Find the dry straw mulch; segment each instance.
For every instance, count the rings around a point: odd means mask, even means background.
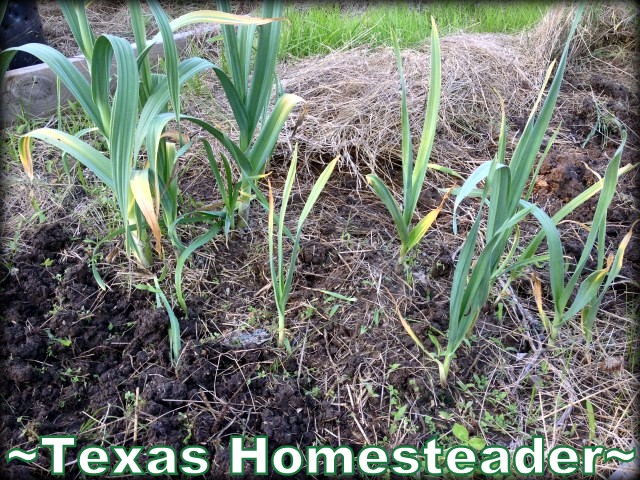
[[[440,116],[433,156],[435,162],[459,161],[467,156],[482,157],[498,135],[500,118],[500,105],[496,92],[505,100],[507,120],[523,127],[540,89],[550,62],[560,55],[576,8],[556,5],[535,28],[520,35],[466,34],[447,36],[441,39],[442,85]],[[352,170],[357,172],[356,160],[364,161],[372,169],[379,159],[398,159],[401,146],[400,123],[400,83],[393,50],[389,48],[372,49],[363,47],[312,58],[283,66],[279,74],[286,91],[300,95],[307,102],[305,119],[296,130],[292,140],[300,143],[301,150],[307,158],[342,155]],[[637,10],[630,4],[618,3],[601,7],[598,15],[591,9],[585,14],[572,47],[570,59],[574,63],[602,46],[635,41],[635,25]],[[407,81],[408,102],[414,138],[419,138],[428,93],[430,50],[428,45],[419,50],[407,50],[402,53]]]

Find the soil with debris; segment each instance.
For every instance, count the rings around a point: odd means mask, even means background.
[[[33,447],[38,435],[72,433],[79,435],[78,444],[168,445],[178,449],[186,443],[207,445],[212,455],[212,473],[223,479],[228,471],[228,439],[231,434],[268,435],[270,453],[280,445],[347,444],[356,449],[366,444],[390,444],[401,433],[402,443],[419,445],[435,432],[444,433],[453,425],[446,412],[455,412],[466,395],[457,385],[471,384],[493,372],[491,341],[477,342],[460,351],[449,388],[435,386],[436,377],[426,371],[413,343],[392,315],[374,316],[382,290],[401,301],[406,318],[419,319],[413,326],[421,339],[447,330],[448,314],[447,292],[442,285],[454,274],[452,257],[458,245],[431,237],[423,243],[411,268],[414,286],[409,288],[395,259],[394,232],[384,210],[367,191],[356,192],[354,180],[346,174],[333,180],[323,195],[313,237],[305,241],[299,257],[298,274],[290,303],[294,353],[289,356],[275,348],[273,337],[251,336],[257,330],[273,332],[273,306],[268,292],[261,294],[268,282],[266,253],[251,254],[263,240],[237,235],[227,243],[219,239],[213,263],[201,265],[210,283],[208,293],[188,298],[191,316],[180,318],[184,348],[177,368],[171,367],[167,331],[169,323],[166,311],[156,308],[149,292],[117,286],[103,293],[92,276],[84,233],[62,223],[44,226],[27,242],[30,248],[11,259],[10,271],[3,271],[0,298],[4,328],[3,381],[0,386],[3,402],[3,445]],[[537,202],[561,203],[595,181],[595,175],[585,168],[584,161],[601,173],[612,150],[599,151],[592,140],[589,150],[556,149],[542,167]],[[496,338],[518,358],[531,354],[531,345],[522,334],[523,326],[489,308],[477,323],[484,339]],[[608,239],[615,244],[626,231],[630,210],[612,207],[613,224]],[[40,470],[13,463],[6,469],[4,478],[40,478]],[[398,401],[411,405],[411,423],[393,423]],[[440,201],[440,192],[427,187],[421,200],[423,209],[433,208]],[[358,298],[353,304],[319,294],[318,290],[335,291]],[[510,437],[483,426],[483,435],[507,445]],[[379,284],[360,278],[359,268],[375,269]],[[299,194],[291,203],[291,219],[304,204]],[[243,313],[235,330],[223,326],[234,323],[228,312]],[[49,459],[44,451],[38,460],[40,467],[49,468]],[[468,426],[472,434],[481,433],[479,423]],[[248,335],[226,339],[239,328]],[[445,210],[439,220],[446,224],[452,219]],[[531,391],[533,385],[525,382],[519,388]],[[506,389],[508,377],[497,381]],[[576,431],[586,441],[589,433]],[[491,413],[502,415],[503,406]],[[264,310],[250,308],[263,303]],[[522,295],[530,295],[525,284]],[[574,248],[580,254],[579,239]],[[620,191],[631,191],[627,184]]]
[[[88,17],[95,35],[106,34],[116,35],[134,42],[131,26],[131,22],[127,2],[123,0],[112,0],[108,2],[104,1],[93,2],[87,6]],[[69,57],[80,55],[81,53],[72,35],[58,2],[51,0],[38,2],[38,9],[42,22],[45,38],[48,44]],[[168,16],[173,19],[187,12],[206,9],[215,9],[215,3],[204,0],[192,0],[176,2],[165,0],[160,0],[160,5]],[[256,9],[257,3],[251,0],[232,1],[232,13],[243,14],[248,14]],[[158,32],[155,22],[151,21],[149,25],[148,36],[154,35]],[[151,11],[147,4],[143,2],[143,13],[149,18],[153,18]]]
[[[5,325],[3,340],[8,347],[3,359],[6,377],[0,388],[0,392],[6,403],[2,417],[4,445],[29,445],[37,436],[70,431],[79,435],[79,446],[103,440],[116,444],[168,445],[178,449],[186,442],[213,446],[213,472],[220,476],[229,469],[225,439],[232,434],[269,435],[271,452],[280,445],[312,445],[318,427],[338,433],[340,442],[357,446],[366,443],[345,410],[322,393],[313,394],[317,382],[305,373],[312,370],[340,376],[341,384],[355,377],[367,355],[388,350],[388,339],[370,343],[368,352],[354,353],[344,358],[334,358],[359,333],[331,321],[320,323],[305,337],[304,356],[283,357],[271,344],[225,345],[223,341],[199,338],[196,321],[212,321],[201,317],[197,301],[189,319],[181,318],[184,349],[177,369],[171,368],[167,335],[168,318],[164,310],[152,308],[147,293],[136,290],[130,293],[117,290],[102,292],[93,278],[81,235],[72,237],[64,225],[56,224],[42,228],[30,241],[31,250],[13,258],[11,272],[4,272],[0,297]],[[322,266],[338,261],[322,244],[306,244],[300,260],[304,286],[334,288],[333,282],[321,281]],[[13,478],[38,478],[38,470],[13,464],[5,472]],[[228,284],[220,283],[221,296],[230,298],[229,310],[245,309],[244,301],[235,303]],[[222,270],[243,261],[231,252],[230,257],[216,264]],[[393,381],[403,393],[407,378],[395,375]],[[39,464],[47,469],[50,465],[46,453],[40,455]],[[65,250],[74,248],[74,257],[65,256]],[[138,430],[133,427],[133,418],[137,418]],[[320,319],[309,318],[310,325]],[[365,423],[366,432],[373,426]]]

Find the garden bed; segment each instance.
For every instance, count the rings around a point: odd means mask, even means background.
[[[335,154],[352,154],[330,180],[305,227],[288,315],[292,354],[276,347],[274,330],[277,319],[269,277],[266,213],[253,205],[249,230],[218,237],[197,252],[183,275],[190,317],[180,316],[183,349],[177,368],[170,365],[167,311],[156,308],[153,294],[135,287],[148,284],[163,271],[161,261],[144,271],[128,260],[117,240],[104,247],[104,260],[97,265],[109,288],[101,291],[92,274],[90,260],[96,240],[103,238],[118,214],[96,182],[90,196],[79,182],[68,182],[59,165],[59,152],[46,146],[33,153],[37,179],[31,185],[12,155],[5,156],[3,175],[3,257],[0,288],[4,337],[2,433],[3,446],[33,448],[40,434],[78,434],[78,444],[123,445],[205,445],[212,454],[212,475],[224,479],[229,471],[229,436],[268,435],[270,452],[282,445],[351,445],[355,450],[365,445],[419,445],[436,434],[446,446],[455,444],[451,428],[457,422],[488,442],[516,449],[535,435],[545,435],[550,445],[568,444],[576,448],[593,443],[628,450],[636,446],[637,332],[632,313],[637,310],[639,245],[634,233],[621,275],[602,304],[591,349],[586,352],[577,321],[565,326],[555,349],[547,348],[527,277],[513,285],[513,295],[484,309],[468,345],[460,349],[446,388],[439,385],[436,365],[420,352],[399,321],[400,310],[425,345],[448,329],[449,297],[455,258],[464,238],[451,232],[452,202],[446,203],[437,221],[410,259],[410,279],[397,261],[398,243],[389,213],[362,181],[372,163],[401,190],[401,170],[388,143],[368,158],[346,136],[322,153],[318,146],[322,140],[309,134],[325,107],[310,101],[307,121],[297,130],[292,121],[271,163],[273,190],[281,193],[293,142],[298,141],[305,157],[290,205],[291,228],[322,166]],[[574,58],[562,89],[556,123],[562,121],[561,135],[543,165],[533,197],[550,214],[598,179],[619,144],[620,132],[603,119],[604,111],[625,123],[629,134],[622,165],[637,160],[640,128],[637,91],[632,81],[633,55],[614,44],[610,51],[598,52],[605,59]],[[455,169],[464,176],[494,153],[497,131],[488,129],[479,137],[453,132],[467,141],[464,149],[446,148],[453,142],[440,131],[432,162]],[[607,249],[614,250],[637,216],[637,173],[637,169],[622,177],[608,217]],[[200,150],[186,156],[180,187],[184,195],[203,204],[217,201],[214,182]],[[592,220],[595,198],[576,211],[562,227],[565,253],[579,258],[586,233],[580,224]],[[191,88],[184,101],[185,110],[223,118],[224,112],[212,92],[213,74]],[[423,215],[437,206],[454,179],[440,172],[430,172],[417,209]],[[45,478],[49,460],[43,452],[35,465],[4,464],[6,478]],[[473,223],[477,205],[468,201],[463,203],[458,226],[463,235]],[[591,427],[585,399],[593,405],[596,427]],[[616,464],[601,464],[598,473],[607,477]],[[290,91],[306,87],[291,74]],[[172,273],[176,258],[168,252],[166,266]],[[82,121],[68,108],[67,122]],[[519,125],[514,124],[509,138],[518,137]],[[524,224],[523,236],[531,235],[533,226]],[[399,96],[388,104],[399,112]],[[22,130],[11,130],[5,146]],[[286,66],[282,84],[295,66]],[[383,49],[369,55],[389,56]],[[490,115],[481,121],[496,125]],[[592,129],[600,117],[600,131]]]

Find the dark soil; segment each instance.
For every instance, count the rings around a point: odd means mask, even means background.
[[[127,2],[123,0],[93,2],[88,5],[88,17],[95,34],[113,34],[134,42],[128,10]],[[69,27],[65,20],[58,2],[50,0],[39,0],[38,8],[44,31],[44,36],[47,43],[68,57],[79,55],[82,53],[73,38]],[[172,19],[191,11],[207,9],[215,9],[215,4],[204,0],[191,0],[180,2],[173,2],[166,0],[160,0],[160,4],[167,15]],[[232,13],[243,14],[249,14],[259,6],[259,2],[251,0],[232,1]],[[143,1],[143,10],[151,19],[147,30],[149,35],[156,35],[157,27],[154,21],[150,10]]]
[[[80,435],[78,446],[102,441],[122,445],[169,445],[179,450],[185,442],[208,445],[214,458],[213,472],[221,479],[228,470],[228,439],[231,434],[269,435],[271,452],[281,445],[311,445],[315,440],[318,426],[340,433],[341,441],[355,447],[364,443],[351,418],[331,399],[314,392],[315,381],[309,377],[300,377],[300,356],[282,357],[272,345],[237,348],[197,337],[196,320],[181,319],[183,351],[177,370],[170,366],[166,311],[155,308],[149,293],[138,290],[101,292],[91,273],[81,235],[73,238],[62,224],[45,225],[30,241],[30,250],[13,258],[9,270],[3,269],[1,298],[5,351],[2,358],[5,380],[0,386],[4,404],[2,420],[2,444],[31,448],[38,435],[72,433]],[[323,334],[308,334],[304,370],[331,370],[347,379],[356,374],[369,351],[335,359],[344,352],[343,343],[353,337],[355,332],[331,321],[323,326]],[[304,245],[300,260],[305,274],[302,284],[331,288],[332,282],[320,280],[312,273],[335,261],[335,250],[314,241]],[[39,478],[38,471],[15,463],[6,468],[4,478]],[[441,252],[438,258],[437,276],[448,275],[447,253]],[[407,376],[395,374],[388,380],[402,391],[408,387]],[[40,454],[39,465],[49,468],[47,454]],[[369,347],[386,351],[388,339],[379,339],[382,344]],[[198,302],[192,302],[192,318],[199,318]],[[138,418],[137,442],[133,441],[134,416]],[[438,328],[444,328],[443,317],[438,313]],[[376,431],[373,417],[366,431]],[[446,392],[442,392],[445,404],[452,401]],[[77,255],[64,255],[72,247]],[[195,410],[190,402],[203,405]],[[106,438],[99,427],[105,424]],[[236,267],[228,262],[221,268]],[[135,392],[140,392],[136,408]]]
[[[206,443],[233,424],[226,434],[259,431],[270,436],[274,447],[280,444],[309,444],[311,440],[309,408],[317,408],[317,402],[303,392],[297,382],[288,379],[273,383],[258,379],[248,384],[247,379],[253,377],[259,362],[274,362],[267,350],[248,347],[237,351],[218,345],[203,345],[197,342],[193,322],[181,321],[185,349],[178,370],[172,369],[168,356],[167,328],[168,319],[165,311],[154,308],[147,293],[135,290],[130,293],[115,291],[101,292],[94,280],[85,258],[64,258],[63,250],[81,239],[71,239],[61,224],[44,227],[32,240],[32,252],[16,256],[10,272],[4,271],[0,301],[3,306],[3,342],[8,347],[2,358],[6,378],[0,387],[4,403],[2,422],[3,445],[22,445],[31,443],[36,436],[66,432],[79,432],[90,417],[105,419],[116,434],[110,441],[126,444],[132,441],[131,421],[135,407],[130,395],[138,389],[140,425],[145,425],[138,434],[137,443],[170,445],[179,450],[189,432],[193,443]],[[241,423],[232,411],[237,409],[202,411],[196,419],[182,419],[180,413],[189,400],[206,401],[205,391],[213,392],[218,402],[241,405],[247,402],[250,394],[266,400],[259,411],[247,414]],[[37,473],[13,464],[3,478],[35,478]],[[296,366],[287,361],[280,368],[283,373]],[[48,466],[47,455],[40,455],[41,465]],[[87,433],[79,439],[94,439],[96,434]],[[221,444],[214,452],[225,451]],[[220,464],[218,473],[226,469]]]
[[[387,365],[416,366],[412,340],[406,335],[392,335],[384,326],[361,335],[367,313],[354,314],[361,325],[345,324],[327,317],[330,305],[313,303],[319,289],[354,293],[361,301],[376,301],[376,285],[349,285],[349,253],[330,239],[346,234],[356,237],[371,234],[371,214],[383,218],[383,211],[364,212],[354,195],[338,207],[339,221],[319,225],[321,235],[305,242],[300,253],[297,281],[290,304],[301,305],[293,315],[304,316],[303,305],[315,305],[316,310],[300,323],[294,339],[294,355],[286,356],[272,344],[237,346],[203,333],[202,324],[215,329],[217,318],[210,318],[211,297],[190,298],[191,319],[181,318],[183,352],[177,369],[170,364],[166,311],[155,308],[153,296],[146,291],[115,289],[102,292],[89,269],[83,231],[74,236],[64,224],[46,225],[29,240],[28,250],[15,256],[3,270],[0,297],[5,349],[2,359],[5,378],[0,387],[4,404],[2,416],[2,444],[32,449],[39,435],[77,433],[80,447],[85,444],[168,445],[179,450],[185,443],[206,445],[210,449],[214,478],[225,478],[229,468],[228,440],[231,434],[268,435],[270,452],[282,445],[311,445],[322,435],[325,442],[347,444],[356,449],[369,442],[381,443],[380,432],[388,431],[389,398],[381,404],[370,397],[360,405],[363,420],[356,423],[335,392],[347,395],[348,385],[364,381],[363,374],[383,353]],[[439,289],[441,281],[451,281],[453,246],[427,241],[412,269],[418,280],[405,316],[425,320],[416,330],[421,339],[448,328],[448,302]],[[258,262],[246,253],[248,239],[237,235],[227,246],[220,240],[219,254],[208,278],[221,280],[210,289],[215,298],[228,300],[227,311],[245,311],[252,295],[266,284],[264,257]],[[426,378],[417,378],[410,368],[400,368],[385,375],[387,384],[445,429],[450,422],[438,420],[438,412],[454,408],[459,392],[430,387]],[[551,201],[560,200],[572,184],[578,192],[594,180],[582,165],[583,153],[555,153],[542,170],[550,189],[544,196]],[[525,354],[530,348],[516,327],[488,312],[478,322],[486,337],[497,336],[505,347]],[[454,366],[456,379],[463,382],[492,369],[476,347],[462,350]],[[373,250],[365,254],[367,263],[398,274],[393,254]],[[39,470],[12,462],[2,478],[40,478]],[[336,183],[327,187],[326,198],[343,198],[344,192],[353,191],[352,179],[340,176]],[[404,444],[421,444],[431,432],[420,416],[418,425],[405,436]],[[407,294],[401,280],[389,274],[381,284],[399,296]],[[226,275],[248,265],[252,273],[239,283]],[[393,239],[391,224],[381,223],[380,235]],[[345,305],[340,312],[346,316],[362,307]],[[436,195],[426,190],[424,202],[437,203]],[[42,453],[38,464],[48,469],[50,460]],[[293,216],[302,203],[294,201],[291,207]],[[268,326],[274,319],[265,316],[260,326]],[[335,432],[339,437],[326,437],[326,431]]]

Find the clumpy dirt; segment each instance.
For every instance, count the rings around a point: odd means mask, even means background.
[[[228,439],[231,434],[269,435],[271,453],[280,445],[311,445],[317,440],[318,428],[338,432],[340,442],[360,447],[374,439],[364,437],[331,392],[319,390],[314,374],[321,378],[329,372],[339,384],[357,377],[371,355],[388,350],[388,338],[371,341],[366,352],[345,352],[344,344],[356,339],[358,332],[333,321],[322,323],[322,318],[313,314],[308,321],[321,327],[321,333],[306,334],[303,356],[285,356],[271,344],[231,347],[199,334],[197,323],[204,320],[199,310],[207,303],[201,298],[191,302],[191,319],[181,318],[183,350],[177,369],[170,364],[166,311],[156,308],[148,292],[118,288],[104,292],[99,289],[88,266],[88,254],[83,243],[83,232],[75,237],[60,223],[44,226],[28,242],[30,248],[12,258],[8,268],[3,266],[0,299],[5,349],[1,361],[6,376],[0,387],[4,405],[2,412],[2,444],[31,449],[39,436],[50,434],[77,434],[78,444],[169,445],[179,450],[185,443],[208,445],[212,456],[212,469],[217,478],[224,478],[228,468]],[[299,284],[327,288],[332,283],[321,280],[323,268],[338,261],[337,248],[310,241],[305,243],[299,258],[305,274]],[[4,467],[4,478],[42,478],[42,471],[14,463]],[[440,278],[450,272],[449,253],[441,251],[432,267]],[[411,375],[396,371],[387,380],[401,391],[415,387],[407,383]],[[237,268],[239,260],[232,247],[229,257],[217,269]],[[368,432],[385,429],[384,420],[373,419],[362,427]],[[439,394],[444,405],[454,405],[451,395],[443,390]],[[50,468],[47,452],[40,453],[39,466]],[[431,318],[439,317],[438,328],[444,328],[443,314],[428,313]],[[393,355],[390,362],[406,362],[402,355]],[[300,375],[300,371],[316,372],[312,375]],[[364,223],[353,214],[351,221]],[[411,346],[405,337],[402,343]]]
[[[274,447],[283,444],[308,444],[312,441],[310,409],[318,408],[317,401],[303,392],[298,382],[284,379],[276,383],[251,378],[260,362],[274,361],[268,350],[249,347],[243,350],[231,350],[223,346],[197,342],[194,322],[181,319],[182,337],[185,347],[177,370],[170,365],[167,335],[168,318],[165,311],[156,309],[145,291],[100,291],[88,267],[84,251],[76,249],[79,256],[65,257],[64,250],[82,240],[70,238],[63,225],[55,224],[42,228],[31,241],[31,251],[14,257],[9,271],[2,271],[3,343],[8,346],[2,357],[5,379],[0,386],[3,402],[2,431],[3,445],[31,445],[38,435],[81,432],[91,419],[104,421],[113,435],[109,442],[124,444],[132,442],[133,415],[137,415],[142,428],[137,434],[137,444],[164,444],[180,449],[186,436],[190,436],[192,443],[201,443],[225,434],[259,431],[270,436]],[[194,419],[181,418],[188,401],[208,402],[206,392],[228,409],[205,409]],[[38,473],[17,465],[10,465],[3,478],[37,478]],[[259,411],[245,414],[241,409],[252,395],[266,400]],[[101,434],[88,427],[86,434],[80,433],[80,444]],[[286,362],[279,369],[284,373],[296,366]],[[47,456],[41,455],[41,466],[49,467]],[[237,411],[245,418],[238,422]]]
[[[273,331],[271,292],[258,296],[267,284],[266,255],[248,247],[265,243],[263,238],[238,235],[216,241],[216,261],[208,267],[195,257],[193,268],[207,268],[207,292],[189,297],[190,317],[180,316],[183,350],[177,367],[171,366],[167,330],[170,323],[165,310],[156,308],[152,293],[116,285],[102,292],[91,273],[85,231],[73,232],[63,223],[47,224],[26,241],[27,247],[2,266],[0,289],[4,350],[1,358],[5,379],[0,385],[4,405],[2,411],[2,444],[27,449],[35,447],[38,436],[50,434],[78,434],[78,448],[68,455],[70,461],[82,445],[167,445],[179,449],[186,444],[208,446],[214,478],[226,478],[229,470],[228,442],[231,435],[268,435],[270,453],[280,445],[345,444],[354,447],[391,442],[391,419],[400,400],[419,412],[413,426],[403,423],[402,444],[419,445],[436,432],[447,432],[453,422],[444,415],[455,411],[465,397],[455,386],[441,389],[415,356],[415,343],[400,329],[396,318],[381,315],[377,325],[373,310],[383,289],[402,301],[405,317],[417,321],[413,327],[420,338],[440,337],[448,326],[448,285],[453,274],[456,245],[440,241],[426,241],[412,261],[413,290],[404,281],[406,272],[396,264],[393,227],[368,192],[355,193],[353,178],[338,175],[321,197],[315,235],[305,236],[299,256],[295,287],[290,300],[290,316],[296,325],[292,334],[293,356],[275,348],[273,336],[267,343],[236,345],[223,341],[226,316],[264,302],[264,312],[250,311],[247,332],[258,326]],[[532,350],[516,320],[498,317],[494,308],[487,308],[476,323],[485,338],[499,338],[503,347],[524,356]],[[542,171],[551,189],[544,198],[552,200],[567,176],[580,189],[593,181],[581,168],[582,155],[570,151],[556,153]],[[493,370],[491,347],[484,343],[461,349],[452,370],[456,383],[472,383]],[[42,469],[14,463],[2,466],[4,478],[47,478]],[[494,441],[508,442],[500,432],[472,422],[467,426],[472,434],[493,435]],[[355,304],[317,297],[320,289],[359,297]],[[358,276],[358,268],[380,268],[379,285]],[[425,188],[423,202],[432,208],[442,198],[436,189]],[[364,252],[349,243],[373,236],[379,235]],[[295,196],[290,207],[293,219],[304,202]],[[42,451],[38,464],[47,470],[50,458]],[[450,213],[443,211],[441,221],[451,223]],[[526,283],[521,285],[523,297],[531,294]],[[73,465],[69,466],[70,477],[79,474]],[[492,413],[504,414],[499,406]],[[339,304],[335,317],[330,311]]]
[[[170,363],[167,312],[157,308],[153,294],[111,282],[111,290],[101,291],[89,268],[88,231],[73,231],[64,223],[47,224],[25,241],[26,248],[5,261],[0,272],[0,302],[4,350],[1,359],[5,379],[0,385],[2,400],[2,445],[31,449],[41,434],[77,434],[79,446],[67,457],[71,461],[81,445],[169,445],[179,450],[184,444],[208,446],[214,478],[227,478],[229,469],[229,439],[231,435],[268,435],[270,453],[280,445],[347,444],[356,449],[368,444],[420,444],[434,434],[446,434],[454,421],[448,416],[470,401],[476,410],[485,408],[482,396],[470,400],[458,385],[471,385],[495,374],[495,344],[519,356],[531,355],[533,343],[520,319],[501,315],[493,305],[484,310],[475,327],[485,340],[459,350],[448,388],[437,387],[437,374],[416,357],[416,346],[397,321],[392,303],[380,314],[381,297],[394,296],[419,338],[428,343],[431,335],[444,342],[449,316],[448,290],[460,241],[430,233],[410,261],[411,286],[398,262],[394,228],[383,207],[368,190],[357,191],[355,178],[338,173],[326,188],[302,242],[289,312],[293,355],[275,348],[273,329],[275,308],[269,288],[263,220],[256,211],[254,232],[216,240],[211,263],[196,255],[190,268],[204,270],[201,294],[188,296],[189,319],[179,313],[183,349],[177,368]],[[602,175],[615,147],[599,148],[600,138],[593,138],[585,149],[563,144],[553,148],[542,166],[533,194],[551,215],[568,200],[598,180],[593,170]],[[628,228],[631,205],[623,201],[610,208],[607,242],[614,249]],[[2,465],[4,479],[45,478],[50,459],[44,451],[38,461],[41,468],[16,464]],[[239,328],[247,333],[261,328],[273,333],[266,343],[235,344],[224,339]],[[469,432],[509,445],[510,436],[478,419],[468,421]],[[426,212],[439,204],[443,194],[434,187],[425,188],[418,207]],[[566,237],[565,253],[578,259],[586,231]],[[622,274],[636,279],[637,242],[634,236]],[[407,404],[416,412],[409,423],[392,423],[397,406]],[[596,202],[594,198],[570,217],[577,222],[590,221]],[[514,282],[513,289],[520,298],[531,298],[531,285],[524,279]],[[296,219],[304,200],[297,191],[290,204],[289,218]],[[320,295],[322,289],[358,298],[354,304]],[[619,193],[637,198],[636,185],[626,180],[619,185]],[[499,405],[486,409],[498,418],[508,414],[508,407]],[[633,137],[622,164],[630,162],[638,141]],[[535,387],[528,379],[519,388],[526,399]],[[445,208],[437,222],[451,224],[451,211]],[[470,218],[460,217],[461,232],[470,227]],[[529,333],[542,333],[541,325],[528,325]],[[508,379],[500,376],[498,383],[507,389]],[[629,293],[619,285],[613,295]],[[74,465],[69,465],[70,476],[78,475]]]

